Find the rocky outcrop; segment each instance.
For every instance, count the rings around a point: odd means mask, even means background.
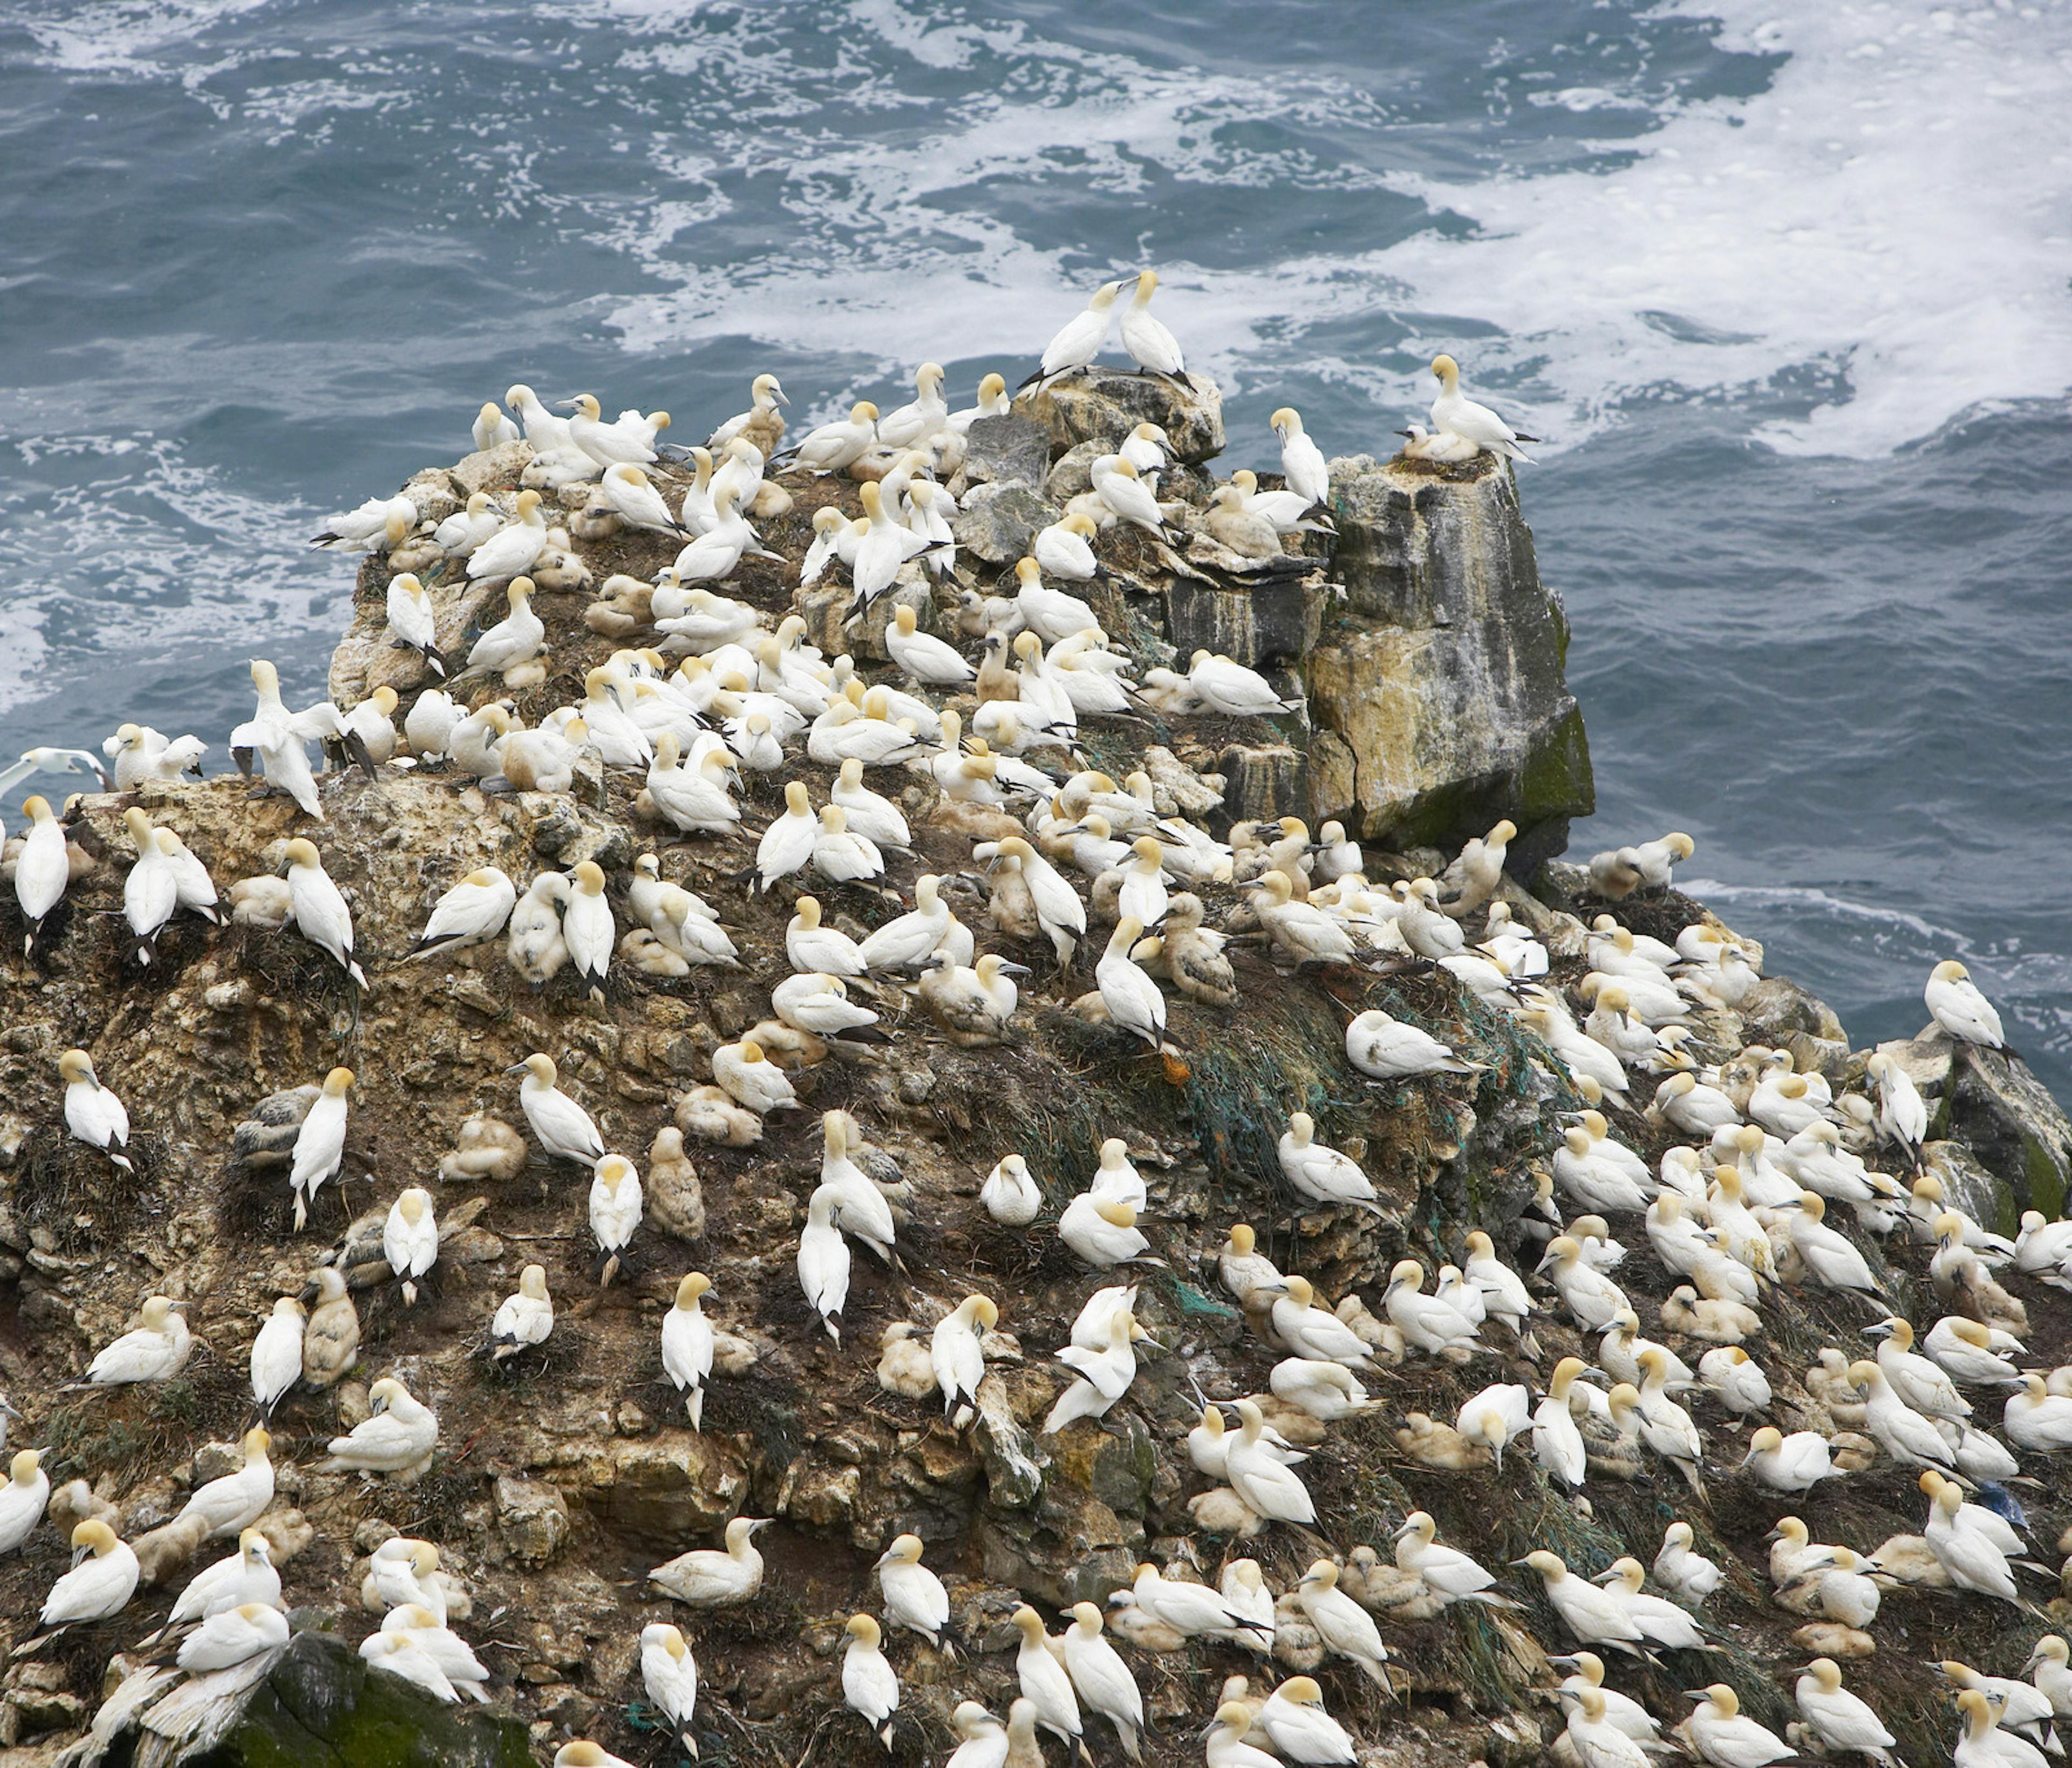
[[[1333,463],[1332,503],[1338,532],[1331,562],[1344,601],[1302,667],[1317,731],[1310,743],[1309,792],[1318,816],[1343,813],[1360,833],[1396,845],[1453,845],[1507,816],[1521,829],[1511,864],[1523,875],[1564,847],[1568,821],[1594,808],[1593,787],[1581,712],[1565,686],[1568,626],[1560,598],[1542,584],[1509,467],[1491,456],[1457,469],[1361,456]]]

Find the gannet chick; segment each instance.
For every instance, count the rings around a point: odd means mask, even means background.
[[[1690,1285],[1679,1285],[1661,1305],[1660,1314],[1663,1328],[1717,1343],[1736,1344],[1762,1330],[1761,1318],[1754,1309],[1729,1298],[1700,1297]]]
[[[97,1387],[169,1379],[185,1367],[194,1345],[187,1322],[168,1298],[155,1295],[146,1298],[139,1310],[140,1325],[115,1338],[94,1357],[86,1374],[85,1383]]]
[[[417,1297],[417,1280],[425,1275],[436,1261],[438,1250],[438,1231],[430,1193],[419,1186],[406,1187],[392,1207],[384,1227],[383,1249],[392,1271],[400,1282],[407,1305],[413,1305]]]
[[[304,938],[330,954],[360,989],[368,989],[368,980],[354,958],[354,935],[351,913],[342,892],[324,870],[318,849],[306,839],[290,840],[286,850],[288,882],[296,927]]]
[[[327,1265],[316,1273],[317,1299],[306,1323],[302,1340],[302,1379],[314,1388],[323,1389],[333,1385],[355,1363],[360,1338],[356,1311],[341,1273]]]
[[[1026,1158],[1017,1153],[1003,1156],[982,1184],[979,1194],[980,1204],[994,1222],[1009,1227],[1026,1227],[1035,1219],[1042,1207],[1042,1194],[1029,1170]]]
[[[1380,1009],[1370,1009],[1358,1015],[1347,1026],[1345,1042],[1347,1058],[1359,1071],[1378,1079],[1394,1079],[1432,1073],[1480,1074],[1482,1067],[1457,1056],[1449,1046],[1417,1027],[1395,1020]]]
[[[40,1610],[38,1624],[39,1636],[76,1624],[103,1620],[122,1610],[134,1593],[140,1577],[140,1568],[134,1553],[104,1521],[91,1519],[77,1523],[69,1538],[75,1553],[75,1565],[54,1581]]]
[[[294,1203],[294,1230],[299,1231],[306,1225],[309,1207],[324,1183],[340,1174],[348,1116],[347,1097],[356,1078],[352,1071],[340,1065],[327,1072],[320,1093],[304,1117],[294,1144],[290,1179]]]
[[[100,1083],[87,1052],[72,1049],[60,1056],[58,1070],[65,1084],[64,1113],[68,1129],[74,1138],[106,1154],[112,1165],[126,1172],[134,1170],[126,1153],[130,1128],[127,1111],[117,1095]]]
[[[327,1472],[352,1471],[391,1474],[409,1483],[428,1468],[439,1436],[437,1416],[412,1396],[401,1381],[391,1375],[376,1381],[368,1391],[372,1414],[345,1436],[332,1439],[328,1445],[330,1458],[319,1470]]]
[[[1953,960],[1937,964],[1924,990],[1925,1002],[1937,1026],[1952,1038],[1995,1049],[2004,1047],[2004,1034],[2000,1014],[1971,981],[1966,966]]]
[[[39,1465],[43,1451],[36,1448],[18,1450],[10,1460],[8,1482],[0,1487],[0,1556],[15,1551],[29,1539],[45,1513],[50,1494],[50,1480]]]

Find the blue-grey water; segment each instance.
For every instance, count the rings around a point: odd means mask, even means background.
[[[1721,911],[1834,1002],[1857,1039],[1913,1032],[1930,964],[1961,954],[2061,1094],[2072,1090],[2072,932],[2066,891],[2072,380],[2072,6],[1917,0],[1502,0],[1422,7],[1334,0],[997,5],[920,0],[720,4],[691,0],[0,0],[0,756],[39,742],[92,746],[125,716],[220,740],[249,704],[245,660],[273,656],[294,697],[319,689],[352,567],[302,545],[322,516],[463,450],[475,408],[515,380],[674,412],[684,434],[741,407],[753,372],[776,370],[807,417],[887,393],[931,356],[966,391],[989,367],[1017,372],[1092,283],[1148,262],[1164,273],[1161,310],[1227,393],[1233,465],[1273,461],[1265,414],[1293,401],[1330,452],[1381,446],[1431,397],[1423,366],[1441,347],[1548,446],[1520,481],[1548,575],[1568,596],[1601,796],[1582,849],[1684,827]]]

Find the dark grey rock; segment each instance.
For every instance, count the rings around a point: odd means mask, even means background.
[[[964,469],[968,483],[1021,483],[1035,487],[1042,483],[1050,458],[1050,434],[1045,426],[1025,416],[976,418],[967,430],[967,454]]]
[[[1196,649],[1207,649],[1250,667],[1296,661],[1314,647],[1322,629],[1328,593],[1318,578],[1271,579],[1248,588],[1223,588],[1190,578],[1174,578],[1166,588],[1165,597],[1168,634],[1182,658],[1190,658]]]
[[[961,550],[986,565],[997,568],[1010,566],[1029,552],[1036,531],[1060,520],[1061,511],[1028,483],[1002,483],[980,486],[968,495],[964,506],[951,520],[950,526]],[[1013,420],[993,420],[1004,424]]]
[[[1963,1043],[1954,1046],[1947,1104],[1940,1127],[1953,1140],[1961,1142],[2006,1186],[2012,1206],[1998,1227],[2012,1235],[2021,1212],[2033,1207],[2054,1221],[2063,1214],[2072,1174],[2072,1122],[2021,1058]]]

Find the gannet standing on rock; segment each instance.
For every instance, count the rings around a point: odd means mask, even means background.
[[[430,1270],[438,1258],[439,1236],[430,1194],[421,1187],[411,1186],[401,1193],[385,1220],[383,1238],[384,1252],[393,1275],[398,1279],[407,1305],[414,1305],[417,1295],[417,1281]]]
[[[952,1662],[957,1655],[948,1636],[950,1615],[948,1593],[939,1577],[921,1562],[924,1546],[918,1535],[903,1534],[896,1538],[875,1564],[887,1621],[918,1634]]]
[[[141,1570],[135,1554],[104,1521],[92,1518],[75,1526],[70,1538],[76,1563],[52,1584],[40,1611],[38,1624],[39,1634],[75,1624],[105,1619],[123,1610],[135,1593]]]
[[[697,1760],[699,1752],[691,1729],[696,1707],[697,1675],[696,1663],[680,1631],[671,1624],[658,1622],[644,1626],[640,1635],[640,1661],[644,1692],[671,1725],[679,1744],[691,1759]]]
[[[519,1099],[528,1125],[549,1157],[569,1160],[593,1168],[606,1153],[601,1134],[588,1112],[557,1086],[557,1069],[551,1059],[537,1052],[505,1071],[507,1075],[523,1075]]]
[[[1310,504],[1328,504],[1330,495],[1329,471],[1320,448],[1305,432],[1300,414],[1291,406],[1276,409],[1269,419],[1270,426],[1281,440],[1283,475],[1289,489],[1304,497]]]
[[[31,820],[15,865],[14,881],[16,897],[27,927],[23,945],[25,957],[31,954],[43,921],[62,898],[70,880],[70,858],[65,832],[44,797],[33,794],[24,800],[23,808]]]
[[[100,1083],[87,1052],[76,1049],[66,1051],[59,1060],[60,1075],[65,1083],[63,1108],[66,1126],[74,1138],[105,1153],[113,1166],[127,1172],[134,1170],[125,1152],[130,1131],[127,1112],[119,1097]]]
[[[27,1540],[44,1515],[50,1492],[50,1480],[39,1465],[43,1450],[24,1448],[10,1458],[7,1482],[0,1487],[0,1556],[13,1552]]]
[[[1102,284],[1089,298],[1087,307],[1062,327],[1043,351],[1038,371],[1022,382],[1023,387],[1092,364],[1104,345],[1112,323],[1114,304],[1125,284],[1119,280]]]
[[[841,1675],[845,1706],[861,1716],[889,1752],[893,1747],[894,1728],[890,1719],[899,1706],[900,1692],[897,1676],[882,1651],[882,1632],[876,1621],[867,1614],[852,1614],[845,1628],[849,1641],[844,1655]]]
[[[1182,353],[1170,331],[1149,313],[1149,304],[1160,281],[1157,271],[1147,269],[1139,273],[1132,299],[1120,317],[1120,341],[1142,372],[1153,373],[1186,384]]]
[[[348,1115],[347,1095],[356,1077],[351,1069],[340,1066],[328,1071],[317,1100],[312,1103],[299,1128],[293,1148],[290,1179],[295,1207],[294,1229],[298,1232],[306,1224],[309,1207],[324,1183],[340,1173]]]
[[[327,705],[290,714],[281,698],[278,671],[270,660],[254,660],[249,668],[257,699],[253,718],[234,728],[228,740],[232,756],[248,778],[254,756],[261,764],[267,790],[287,793],[306,814],[320,821],[324,820],[306,747],[309,742],[337,734],[337,717]]]
[[[324,869],[319,852],[311,842],[299,837],[289,841],[286,850],[288,884],[296,927],[302,937],[331,955],[359,989],[366,990],[369,983],[354,956],[354,932],[351,913],[342,892]]]
[[[1515,431],[1490,409],[1466,398],[1462,392],[1459,366],[1450,355],[1441,354],[1434,358],[1430,368],[1441,384],[1441,391],[1430,409],[1435,429],[1461,438],[1483,450],[1530,463],[1531,460],[1515,445],[1539,439]]]

